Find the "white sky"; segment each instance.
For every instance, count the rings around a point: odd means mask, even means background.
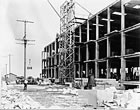
[[[1,37],[0,44],[0,72],[3,74],[7,73],[6,72],[6,63],[9,67],[8,58],[9,57],[4,57],[2,56],[7,56],[8,54],[12,54],[11,61],[11,72],[16,74],[20,76],[23,76],[23,46],[15,43],[20,42],[15,40],[15,38],[23,38],[24,32],[23,23],[18,22],[16,21],[17,19],[22,20],[27,20],[35,22],[32,24],[27,24],[27,38],[30,39],[36,40],[34,45],[29,45],[27,48],[27,67],[29,63],[29,59],[31,59],[31,65],[33,69],[31,70],[27,70],[27,76],[31,76],[38,77],[41,72],[41,52],[46,45],[50,43],[55,40],[56,33],[59,33],[60,27],[59,29],[60,23],[59,18],[57,15],[48,3],[47,0],[0,0],[0,39]],[[74,0],[77,2],[94,14],[96,13],[110,4],[117,0]],[[65,0],[50,0],[50,1],[56,9],[59,12],[60,7]],[[78,7],[80,11],[75,13],[77,13],[83,15],[88,14],[82,9]],[[9,70],[7,67],[7,71],[9,72]]]

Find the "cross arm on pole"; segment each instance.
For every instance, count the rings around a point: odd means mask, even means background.
[[[24,20],[15,20],[19,22],[29,23],[33,23],[35,22]]]

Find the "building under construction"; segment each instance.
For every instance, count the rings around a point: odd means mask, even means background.
[[[53,77],[57,79],[62,82],[64,81],[72,82],[76,78],[87,78],[89,74],[94,74],[96,78],[113,78],[117,80],[126,81],[136,81],[140,80],[140,0],[118,0],[102,10],[87,19],[83,18],[79,18],[75,16],[75,12],[74,8],[75,4],[73,1],[68,2],[67,0],[60,8],[60,17],[61,15],[60,24],[60,34],[57,34],[55,41],[46,46],[42,52],[42,78],[51,78]],[[83,22],[78,22],[79,19]]]

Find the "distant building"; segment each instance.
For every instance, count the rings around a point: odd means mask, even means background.
[[[10,74],[7,74],[6,73],[5,78],[8,83],[11,83],[16,82],[17,78],[17,75],[12,73],[8,73]]]

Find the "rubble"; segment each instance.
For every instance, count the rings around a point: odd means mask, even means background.
[[[62,93],[64,94],[68,94],[77,95],[78,97],[78,90],[73,88],[64,88]]]
[[[1,107],[0,109],[43,109],[44,107],[38,103],[36,102],[28,96],[25,96],[24,93],[20,92],[16,90],[2,89],[1,102]]]
[[[63,86],[59,85],[50,85],[45,88],[47,92],[56,92],[60,93],[65,94],[78,95],[78,90],[74,88],[70,87]]]
[[[123,91],[122,94],[121,94],[117,92],[115,94],[114,102],[119,106],[123,108],[135,109],[139,109],[137,108],[140,107],[140,93],[138,93],[133,90],[125,90],[127,91]]]
[[[97,100],[98,106],[106,106],[111,108],[115,108],[113,107],[117,108],[126,109],[130,109],[137,110],[140,106],[140,94],[139,92],[140,90],[131,89],[129,90],[118,90],[114,88],[108,88],[104,90],[97,90]]]
[[[115,92],[117,91],[115,87],[109,87],[111,88],[102,89],[104,90],[97,89],[97,100],[98,106],[103,106],[101,105],[105,102],[112,102],[113,101],[114,93]]]
[[[2,104],[1,108],[4,109],[37,109],[48,108],[52,109],[57,108],[83,108],[91,108],[96,107],[95,104],[97,104],[97,107],[112,108],[120,108],[125,110],[125,108],[128,109],[138,109],[136,108],[140,107],[139,102],[140,104],[140,89],[124,90],[118,90],[114,87],[111,87],[103,89],[97,89],[95,86],[95,88],[91,90],[77,89],[62,85],[57,85],[53,84],[55,85],[42,86],[30,87],[32,88],[28,91],[21,92],[17,90],[14,89],[18,88],[20,91],[20,87],[18,85],[8,86],[8,88],[5,86],[2,90],[2,101],[1,99]],[[35,89],[37,88],[38,90]],[[112,110],[114,109],[109,109]]]

